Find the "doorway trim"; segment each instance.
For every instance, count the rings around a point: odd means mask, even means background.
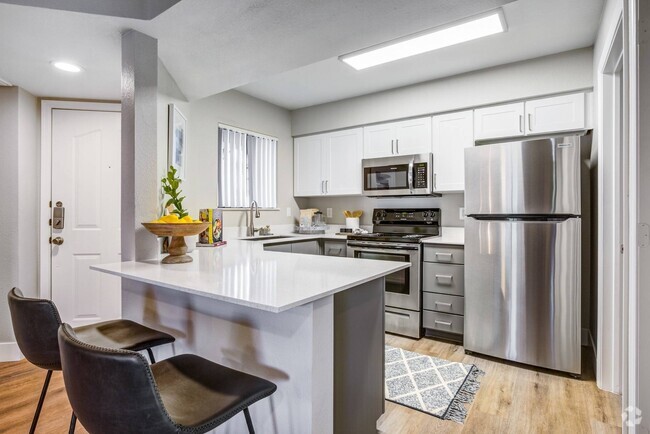
[[[41,169],[39,201],[39,298],[51,299],[51,247],[49,241],[50,231],[51,206],[50,206],[52,186],[52,110],[100,111],[109,112],[121,112],[121,103],[106,103],[75,101],[41,100]]]

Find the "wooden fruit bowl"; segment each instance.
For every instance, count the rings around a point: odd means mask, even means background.
[[[167,264],[172,264],[192,262],[192,257],[187,254],[187,246],[183,237],[197,235],[209,227],[210,222],[199,222],[197,223],[141,223],[151,233],[158,236],[171,236],[172,238],[168,249],[169,253],[168,257],[163,258],[162,263]]]

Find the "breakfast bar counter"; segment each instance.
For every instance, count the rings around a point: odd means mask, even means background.
[[[92,269],[122,277],[122,308],[124,317],[170,333],[177,338],[175,345],[158,348],[157,358],[165,358],[174,354],[193,353],[229,367],[268,379],[278,386],[277,392],[268,399],[252,405],[250,411],[257,431],[268,433],[376,433],[376,421],[383,412],[384,306],[384,276],[407,267],[406,263],[265,251],[263,245],[288,241],[283,239],[258,241],[234,240],[220,248],[200,248],[192,253],[193,263],[161,265],[159,261],[131,262],[92,266]],[[238,416],[216,429],[215,433],[240,433],[245,425],[243,418]]]

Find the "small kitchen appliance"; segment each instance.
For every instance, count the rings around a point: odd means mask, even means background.
[[[366,159],[362,160],[363,178],[363,194],[371,197],[402,196],[440,196],[434,192],[433,155],[429,153]]]
[[[408,209],[374,209],[373,214],[373,229],[372,233],[348,235],[347,247],[348,257],[404,262],[410,263],[411,267],[388,275],[385,279],[385,331],[419,339],[422,335],[421,305],[422,301],[421,284],[421,264],[422,250],[421,239],[440,235],[440,208],[428,208],[418,209],[410,208]]]

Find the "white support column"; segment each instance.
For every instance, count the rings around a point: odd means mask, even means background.
[[[155,258],[158,253],[158,241],[139,223],[153,220],[157,217],[158,207],[157,142],[157,93],[158,69],[157,40],[134,30],[129,30],[122,35],[122,176],[121,229],[122,260],[143,260]]]

